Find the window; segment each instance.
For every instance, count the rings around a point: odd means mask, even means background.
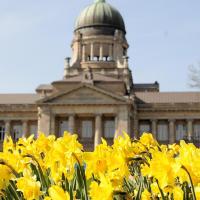
[[[94,56],[93,59],[95,61],[99,61],[99,56]]]
[[[127,50],[124,46],[123,51],[123,56],[126,56],[127,54]]]
[[[184,139],[185,139],[185,138],[187,135],[187,127],[185,123],[183,122],[177,122],[176,127],[176,140],[178,141]]]
[[[15,141],[16,139],[16,141],[20,138],[21,138],[23,133],[22,130],[22,125],[20,124],[17,124],[13,125],[13,137]]]
[[[139,128],[139,134],[141,134],[141,136],[144,132],[148,132],[147,133],[151,132],[151,127],[150,122],[146,121],[142,121],[141,123],[140,121]]]
[[[59,126],[59,136],[62,137],[64,132],[69,130],[69,125],[67,120],[63,120],[65,121],[60,121]]]
[[[199,141],[200,139],[200,123],[195,123],[194,126],[193,130],[194,128],[193,132],[193,136],[194,140]]]
[[[113,120],[108,120],[104,121],[104,134],[105,138],[114,138],[115,132],[115,121]]]
[[[38,133],[38,129],[37,124],[30,124],[30,135],[34,135],[37,139]]]
[[[160,141],[167,142],[168,140],[168,134],[169,136],[168,127],[168,123],[166,122],[160,122],[158,123],[157,132],[157,137],[158,141]]]
[[[1,124],[0,125],[0,141],[3,141],[5,136],[5,126]]]
[[[82,138],[92,138],[93,136],[93,125],[92,120],[85,120],[83,121],[82,122]]]

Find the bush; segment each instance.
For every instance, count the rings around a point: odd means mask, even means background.
[[[140,140],[131,140],[127,134],[114,140],[114,144],[110,147],[104,139],[102,139],[102,144],[98,145],[93,152],[84,152],[82,145],[78,141],[76,135],[71,135],[66,132],[62,138],[55,138],[55,136],[46,136],[41,133],[36,141],[32,136],[26,139],[22,138],[15,144],[11,138],[6,138],[3,145],[3,152],[0,152],[0,199],[20,200],[25,199],[31,200],[35,199],[56,200],[78,199],[85,200],[89,199],[96,200],[128,199],[139,200],[161,199],[164,200],[190,200],[200,199],[200,149],[191,144],[187,144],[182,140],[179,145],[175,144],[171,145],[159,145],[151,134],[145,133],[141,136]]]

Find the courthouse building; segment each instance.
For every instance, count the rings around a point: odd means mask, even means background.
[[[10,134],[15,141],[20,137],[26,137],[31,134],[37,135],[38,130],[47,134],[56,134],[56,136],[61,136],[65,130],[78,134],[80,140],[88,149],[92,149],[94,145],[100,143],[102,136],[110,143],[115,136],[123,134],[123,130],[133,137],[137,137],[143,132],[152,132],[158,140],[163,143],[170,143],[177,142],[181,139],[186,139],[198,143],[200,134],[200,92],[160,92],[158,83],[140,84],[135,83],[130,69],[128,57],[128,51],[129,45],[126,39],[126,29],[124,21],[119,11],[104,0],[97,0],[82,11],[76,21],[72,43],[72,53],[71,58],[65,58],[64,73],[60,80],[56,80],[49,84],[39,85],[34,94],[0,94],[0,140],[2,141],[6,134]]]

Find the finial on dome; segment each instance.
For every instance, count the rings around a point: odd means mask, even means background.
[[[95,3],[105,3],[107,1],[105,0],[95,0]]]

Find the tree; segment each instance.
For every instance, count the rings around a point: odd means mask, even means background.
[[[189,68],[189,86],[192,88],[199,88],[200,90],[200,62],[197,66],[193,65],[191,65],[187,68]]]

